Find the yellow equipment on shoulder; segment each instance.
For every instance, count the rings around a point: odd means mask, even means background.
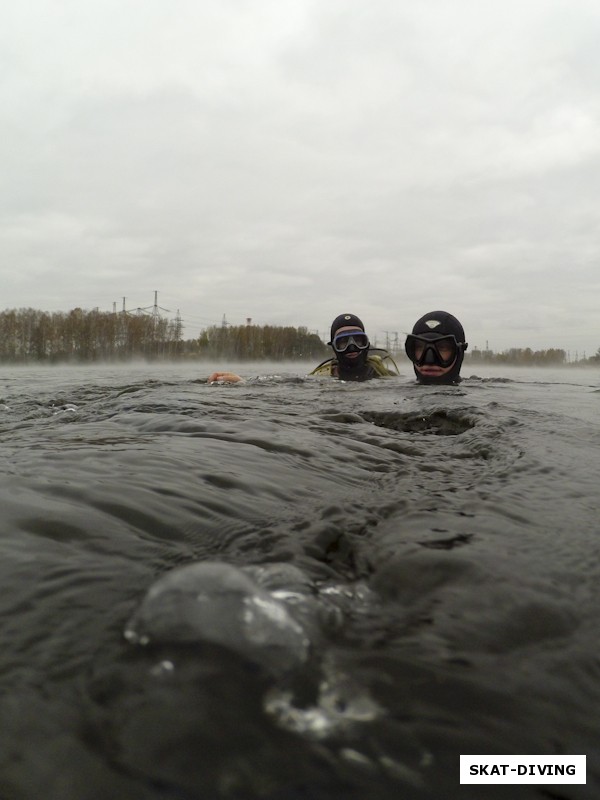
[[[375,377],[379,377],[398,376],[400,373],[397,365],[391,355],[386,350],[381,350],[382,355],[376,355],[371,352],[367,358],[366,363],[370,365],[375,373]],[[308,374],[312,375],[337,377],[337,359],[330,358],[320,364]],[[393,365],[393,370],[388,364]]]

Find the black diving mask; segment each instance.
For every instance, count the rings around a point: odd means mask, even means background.
[[[448,368],[455,362],[460,348],[465,349],[465,344],[457,341],[454,335],[438,336],[430,339],[428,335],[422,335],[408,334],[405,344],[405,350],[408,357],[416,366],[421,367],[427,365]]]
[[[359,351],[366,350],[369,346],[369,340],[366,334],[359,331],[350,331],[348,332],[344,332],[334,337],[331,344],[336,352],[343,353],[353,344]]]

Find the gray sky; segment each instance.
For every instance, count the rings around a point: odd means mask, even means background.
[[[406,333],[421,314],[434,309],[450,310],[463,322],[471,347],[562,347],[590,355],[600,347],[600,5],[597,0],[103,0],[30,0],[3,4],[0,13],[0,308],[31,307],[48,310],[101,308],[151,306],[157,289],[159,305],[182,314],[187,339],[226,316],[230,323],[306,325],[326,336],[333,317],[347,310],[362,317],[372,337]]]

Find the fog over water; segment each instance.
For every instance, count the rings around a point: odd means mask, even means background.
[[[3,368],[0,372],[1,501],[0,536],[0,797],[7,800],[93,800],[97,798],[279,800],[385,800],[458,797],[593,800],[600,790],[599,720],[600,716],[600,526],[598,522],[600,370],[463,367],[464,382],[456,387],[419,387],[402,361],[402,377],[356,384],[306,377],[312,364],[136,364],[123,366]],[[587,785],[459,787],[459,754],[500,754],[583,754],[587,756]],[[238,370],[247,380],[231,386],[205,383],[215,368]]]

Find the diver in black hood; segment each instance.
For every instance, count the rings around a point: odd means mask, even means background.
[[[415,324],[405,343],[406,354],[413,363],[415,374],[420,384],[451,384],[460,382],[460,371],[465,352],[468,346],[462,325],[453,315],[443,311],[433,311],[420,318]]]
[[[391,355],[386,350],[372,348],[362,322],[355,314],[341,314],[333,322],[331,328],[331,340],[328,344],[332,347],[335,356],[319,364],[309,375],[336,377],[344,381],[364,381],[375,378],[399,375],[399,370]],[[209,383],[231,383],[241,381],[241,376],[231,372],[213,372],[206,381]]]
[[[355,314],[341,314],[332,322],[329,345],[333,348],[334,356],[321,364],[312,371],[311,375],[329,375],[345,381],[364,381],[379,377],[391,376],[399,374],[397,367],[390,354],[383,350],[379,351],[382,355],[373,354],[363,323]],[[394,369],[390,369],[385,362],[389,362]]]

